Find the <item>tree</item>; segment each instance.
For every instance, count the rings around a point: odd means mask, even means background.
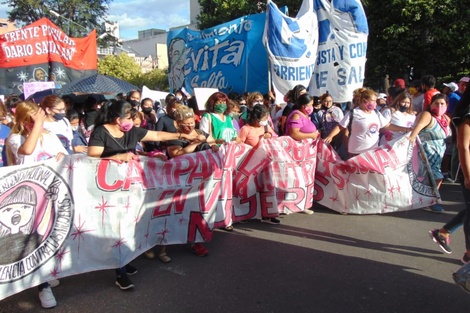
[[[169,86],[167,72],[166,70],[154,69],[147,73],[142,73],[142,70],[139,64],[137,64],[133,58],[123,52],[122,54],[116,55],[109,55],[100,60],[98,64],[98,71],[100,74],[112,76],[126,81],[140,88],[144,85],[151,89],[169,91]]]
[[[130,81],[133,84],[140,87],[144,85],[153,90],[169,91],[169,83],[168,79],[167,70],[153,69],[152,71],[145,73],[141,74]]]
[[[259,13],[266,11],[266,2],[257,0],[198,0],[201,7],[201,14],[197,17],[199,29],[205,29],[239,18],[246,15]],[[284,0],[282,1],[274,1],[279,7],[288,6],[290,16],[295,16],[303,0]]]
[[[134,59],[128,55],[124,53],[117,55],[108,55],[106,56],[98,62],[98,73],[105,75],[113,76],[118,78],[129,82],[133,79],[141,74],[141,70],[140,66],[136,63]]]
[[[104,32],[101,28],[101,24],[108,11],[108,6],[113,0],[25,0],[21,1],[13,0],[7,0],[3,2],[13,9],[7,13],[10,21],[18,21],[26,25],[34,22],[44,17],[49,19],[71,37],[80,37],[87,34],[93,29],[100,29],[99,33]],[[59,14],[58,16],[51,12],[51,10]]]
[[[468,15],[470,14],[470,7],[467,0],[397,0],[391,1],[369,0],[364,3],[370,31],[368,45],[366,69],[366,85],[377,88],[387,73],[392,80],[401,76],[407,80],[419,78],[425,74],[434,75],[438,80],[449,79],[456,79],[461,75],[467,74],[470,69],[470,57],[468,52],[470,48],[470,39]],[[409,75],[412,68],[414,75]]]

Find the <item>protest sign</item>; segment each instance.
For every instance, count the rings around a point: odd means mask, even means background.
[[[244,144],[230,143],[222,146],[217,154],[210,150],[184,155],[165,162],[158,159],[144,157],[124,163],[78,155],[67,156],[60,161],[48,160],[32,166],[12,166],[0,168],[0,299],[52,279],[98,270],[118,268],[123,266],[153,246],[210,241],[215,228],[221,228],[237,221],[299,212],[311,208],[315,201],[335,211],[356,214],[376,214],[421,208],[437,201],[424,171],[424,164],[418,155],[416,146],[405,138],[343,162],[321,141],[306,140],[298,142],[288,136],[272,139],[262,140],[258,150]]]

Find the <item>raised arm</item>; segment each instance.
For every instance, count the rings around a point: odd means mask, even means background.
[[[24,155],[31,155],[35,149],[38,141],[40,137],[43,130],[43,123],[46,119],[46,115],[43,109],[40,108],[33,114],[30,115],[34,122],[34,125],[29,135],[24,142],[18,149],[18,153]]]

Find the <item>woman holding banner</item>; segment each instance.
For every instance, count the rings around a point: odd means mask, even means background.
[[[89,156],[109,159],[119,162],[128,162],[139,158],[136,152],[136,147],[138,142],[176,140],[174,139],[183,138],[192,141],[196,139],[197,135],[171,133],[159,131],[153,131],[142,128],[133,127],[133,123],[131,115],[131,104],[123,100],[117,101],[110,101],[102,107],[95,123],[93,132],[90,137],[88,152]],[[133,288],[133,284],[127,275],[132,275],[138,272],[136,269],[129,265],[115,270],[117,276],[115,284],[122,290]]]
[[[227,105],[229,102],[228,96],[222,92],[216,92],[210,96],[205,105],[206,113],[202,117],[200,123],[200,130],[201,130],[210,135],[220,144],[234,140],[237,136],[237,132],[233,125],[232,118],[225,114],[227,110]],[[262,95],[261,100],[262,102]]]
[[[307,94],[303,94],[299,96],[296,102],[292,107],[293,111],[288,115],[286,122],[286,134],[296,140],[311,139],[317,139],[320,135],[313,122],[311,121],[310,116],[313,112],[313,98]]]
[[[181,106],[174,114],[175,118],[176,128],[180,135],[178,139],[169,141],[167,143],[167,152],[170,158],[181,156],[186,154],[210,149],[214,152],[218,152],[219,147],[213,137],[204,131],[195,129],[195,116],[193,110],[185,106]],[[198,256],[205,256],[209,253],[202,243],[195,243],[191,245],[191,252]],[[181,137],[182,134],[199,137],[197,141],[191,142],[186,139]],[[228,230],[233,230],[233,226],[230,225],[225,228]]]
[[[59,161],[68,153],[57,136],[45,130],[43,125],[47,118],[46,112],[33,102],[20,102],[16,108],[15,114],[16,122],[11,131],[6,144],[9,165],[30,164],[43,160],[54,158]],[[57,303],[50,287],[59,285],[58,279],[50,282],[45,282],[38,285],[39,297],[42,307],[47,308],[51,308],[56,307]]]
[[[379,139],[379,130],[388,124],[388,120],[379,112],[376,110],[377,102],[377,95],[375,91],[367,88],[361,88],[355,92],[355,96],[358,106],[346,113],[346,114],[342,120],[323,141],[328,144],[332,142],[333,138],[341,132],[341,130],[347,129],[349,136],[347,145],[349,157],[353,157],[357,155],[375,148],[378,147]]]
[[[441,166],[442,160],[445,150],[445,138],[451,135],[451,131],[449,126],[450,118],[445,114],[447,110],[447,99],[445,94],[440,94],[440,93],[433,96],[431,100],[431,104],[418,116],[412,132],[409,137],[410,142],[414,142],[417,138],[419,139],[418,144],[422,145],[426,157],[432,172],[432,179],[434,179],[436,184],[438,190],[442,182],[443,176],[441,172]],[[444,211],[444,209],[441,204],[437,203],[428,208],[435,213],[440,213]]]
[[[388,108],[384,109],[382,114],[388,119],[390,119],[390,123],[382,129],[383,136],[382,137],[380,143],[382,145],[394,139],[398,138],[402,136],[406,133],[411,131],[416,118],[413,108],[412,103],[412,96],[407,92],[403,92],[397,96],[394,101]]]

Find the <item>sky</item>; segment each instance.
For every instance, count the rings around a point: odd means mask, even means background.
[[[138,31],[153,28],[167,30],[172,27],[185,25],[189,24],[190,19],[189,6],[189,0],[137,0],[133,1],[125,0],[114,0],[109,7],[107,19],[111,21],[118,21],[120,30],[120,38],[127,40],[138,38]],[[0,17],[7,18],[7,13],[10,9],[6,4],[0,4]]]

